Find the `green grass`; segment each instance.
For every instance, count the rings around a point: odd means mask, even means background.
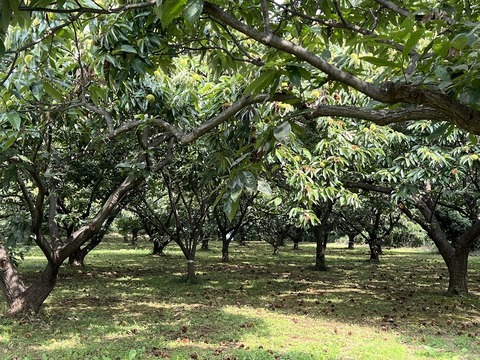
[[[353,251],[344,250],[344,244],[332,245],[327,251],[330,270],[326,272],[311,271],[314,255],[314,244],[302,244],[299,252],[286,247],[275,257],[269,245],[257,242],[249,243],[248,247],[231,246],[231,263],[220,263],[220,243],[211,243],[212,251],[197,253],[198,282],[190,283],[184,281],[186,262],[175,246],[171,245],[165,257],[151,257],[148,242],[135,249],[118,239],[111,239],[89,255],[85,269],[62,267],[56,288],[40,314],[19,320],[0,319],[0,359],[296,359],[480,359],[480,258],[470,258],[469,284],[470,294],[460,297],[445,296],[448,280],[446,270],[440,257],[431,251],[404,249],[386,251],[380,263],[369,263],[367,248],[361,247]],[[32,252],[21,266],[21,272],[31,278],[44,266],[39,252]]]

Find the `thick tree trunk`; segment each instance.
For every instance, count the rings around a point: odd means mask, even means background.
[[[375,240],[370,240],[368,243],[370,251],[370,260],[373,261],[379,261],[379,253],[378,248],[374,241]]]
[[[8,312],[13,315],[28,312],[26,311],[38,312],[46,299],[54,289],[58,273],[59,267],[55,265],[48,264],[44,271],[40,275],[31,286],[27,288],[25,292],[10,305]]]
[[[59,266],[48,263],[47,266],[37,279],[33,283],[29,288],[25,287],[21,278],[14,265],[10,260],[5,250],[0,247],[0,289],[3,293],[7,301],[9,315],[15,315],[29,311],[38,312],[38,311],[55,286],[56,280],[58,273]]]
[[[11,307],[15,300],[22,296],[26,289],[20,276],[14,264],[10,260],[9,255],[4,248],[0,247],[0,289],[3,293],[9,307]]]
[[[454,295],[468,292],[467,281],[468,258],[469,254],[469,249],[456,249],[454,255],[451,259],[447,264],[448,269],[449,273],[449,282],[448,293]]]

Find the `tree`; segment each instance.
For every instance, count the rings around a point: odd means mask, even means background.
[[[378,261],[380,253],[382,255],[382,247],[385,238],[389,236],[400,220],[400,213],[389,197],[382,194],[371,193],[363,197],[361,206],[357,209],[353,211],[350,209],[340,215],[342,224],[340,227],[345,229],[349,237],[360,235],[369,246],[370,252],[370,260]]]
[[[37,311],[54,287],[59,269],[63,262],[100,233],[125,197],[171,161],[175,141],[184,145],[195,141],[243,108],[269,99],[264,95],[237,99],[227,109],[217,104],[223,89],[219,88],[203,98],[196,117],[182,115],[182,104],[174,101],[167,106],[163,101],[164,85],[168,88],[173,83],[152,81],[155,76],[168,80],[167,74],[146,72],[145,64],[153,66],[141,53],[132,58],[131,48],[118,42],[119,19],[103,17],[90,17],[90,23],[79,16],[66,16],[61,12],[46,19],[36,15],[31,18],[38,26],[25,29],[19,26],[11,28],[5,41],[8,48],[2,59],[3,74],[1,96],[3,100],[1,120],[1,158],[3,174],[9,173],[9,182],[14,183],[22,195],[24,207],[29,211],[31,220],[30,231],[48,261],[45,271],[28,287],[23,287],[21,276],[1,276],[5,288],[23,288],[21,292],[5,292],[12,314],[31,310]],[[117,177],[99,192],[94,192],[94,177],[89,177],[90,182],[85,192],[95,193],[91,210],[85,218],[77,217],[74,222],[74,229],[68,236],[59,219],[65,215],[62,205],[79,206],[86,197],[77,190],[78,182],[72,182],[76,170],[70,164],[76,161],[81,163],[89,158],[88,170],[105,169],[114,173]],[[126,13],[124,20],[129,24],[128,32],[150,19],[156,19],[155,15]],[[20,44],[20,38],[33,41],[25,46]],[[112,46],[118,46],[118,51],[105,53]],[[19,61],[18,54],[28,51],[26,56]],[[59,25],[50,33],[51,22]],[[63,36],[54,36],[61,28]],[[159,36],[152,30],[151,39]],[[121,148],[123,152],[114,152],[115,147]],[[30,76],[32,70],[36,70],[36,76]],[[53,38],[44,35],[49,33],[54,34]]]

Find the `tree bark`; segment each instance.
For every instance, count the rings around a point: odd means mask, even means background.
[[[203,251],[208,251],[209,249],[209,239],[207,238],[203,238],[202,241],[201,248],[199,248]]]
[[[448,269],[449,273],[449,282],[448,293],[454,295],[468,292],[467,279],[468,259],[469,253],[469,249],[456,249],[454,254],[450,261],[447,264]]]
[[[164,256],[165,255],[164,250],[169,243],[171,241],[169,240],[162,241],[158,239],[154,239],[153,242],[153,248],[152,255]]]
[[[355,241],[354,240],[355,238],[355,234],[348,234],[348,250],[353,250],[355,245]]]
[[[229,260],[229,248],[230,240],[223,238],[222,241],[222,262],[228,262]]]
[[[0,248],[0,287],[7,301],[8,307],[8,314],[12,316],[30,311],[37,312],[40,308],[53,289],[55,285],[58,272],[59,266],[49,262],[38,278],[29,287],[25,287],[22,280],[13,263],[11,262],[7,253],[1,246]]]
[[[191,281],[195,280],[196,276],[195,271],[195,265],[194,260],[189,259],[188,261],[187,259],[187,281]]]
[[[1,290],[4,295],[6,300],[9,307],[15,302],[15,299],[19,298],[25,291],[26,289],[20,276],[17,271],[16,267],[11,261],[8,254],[4,248],[0,247],[0,286]]]
[[[374,239],[370,239],[368,242],[369,247],[370,251],[370,260],[373,261],[379,261],[379,249]]]
[[[315,205],[313,209],[320,222],[319,224],[315,225],[313,229],[314,235],[316,242],[316,252],[315,269],[321,271],[325,271],[329,269],[326,264],[325,251],[325,245],[328,239],[327,230],[327,223],[331,213],[333,205],[332,201],[328,201],[323,208],[319,205]]]
[[[426,201],[420,197],[416,197],[414,205],[420,212],[422,216],[418,217],[413,214],[405,204],[401,204],[400,208],[406,216],[419,224],[428,234],[435,244],[446,264],[449,272],[449,282],[448,293],[454,295],[468,292],[467,278],[468,262],[468,258],[471,246],[477,239],[480,235],[480,221],[475,220],[470,228],[458,237],[455,243],[455,248],[448,240],[437,219],[434,212],[428,205]]]
[[[74,267],[83,267],[84,265],[85,258],[89,252],[99,245],[101,243],[101,239],[97,239],[97,237],[95,237],[89,244],[82,248],[77,250],[73,254],[69,256],[69,265],[70,265]]]

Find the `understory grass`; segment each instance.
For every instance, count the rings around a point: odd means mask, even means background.
[[[243,359],[476,359],[480,358],[480,258],[472,257],[469,264],[469,295],[453,297],[445,294],[448,283],[446,267],[438,254],[429,250],[407,249],[386,250],[379,263],[368,262],[368,249],[361,246],[354,250],[346,250],[346,244],[332,244],[327,251],[329,271],[318,272],[311,269],[315,251],[314,244],[302,244],[297,252],[286,245],[278,255],[273,255],[271,245],[251,241],[247,246],[231,245],[231,262],[221,263],[220,243],[212,242],[210,251],[198,252],[196,262],[197,282],[185,282],[186,262],[178,249],[173,244],[166,249],[167,256],[157,257],[150,256],[150,244],[144,241],[136,249],[118,239],[110,238],[87,256],[85,268],[62,267],[55,289],[39,314],[19,319],[0,318],[0,359]],[[43,268],[44,260],[37,251],[31,251],[19,268],[30,279]],[[0,310],[6,311],[3,301]]]

